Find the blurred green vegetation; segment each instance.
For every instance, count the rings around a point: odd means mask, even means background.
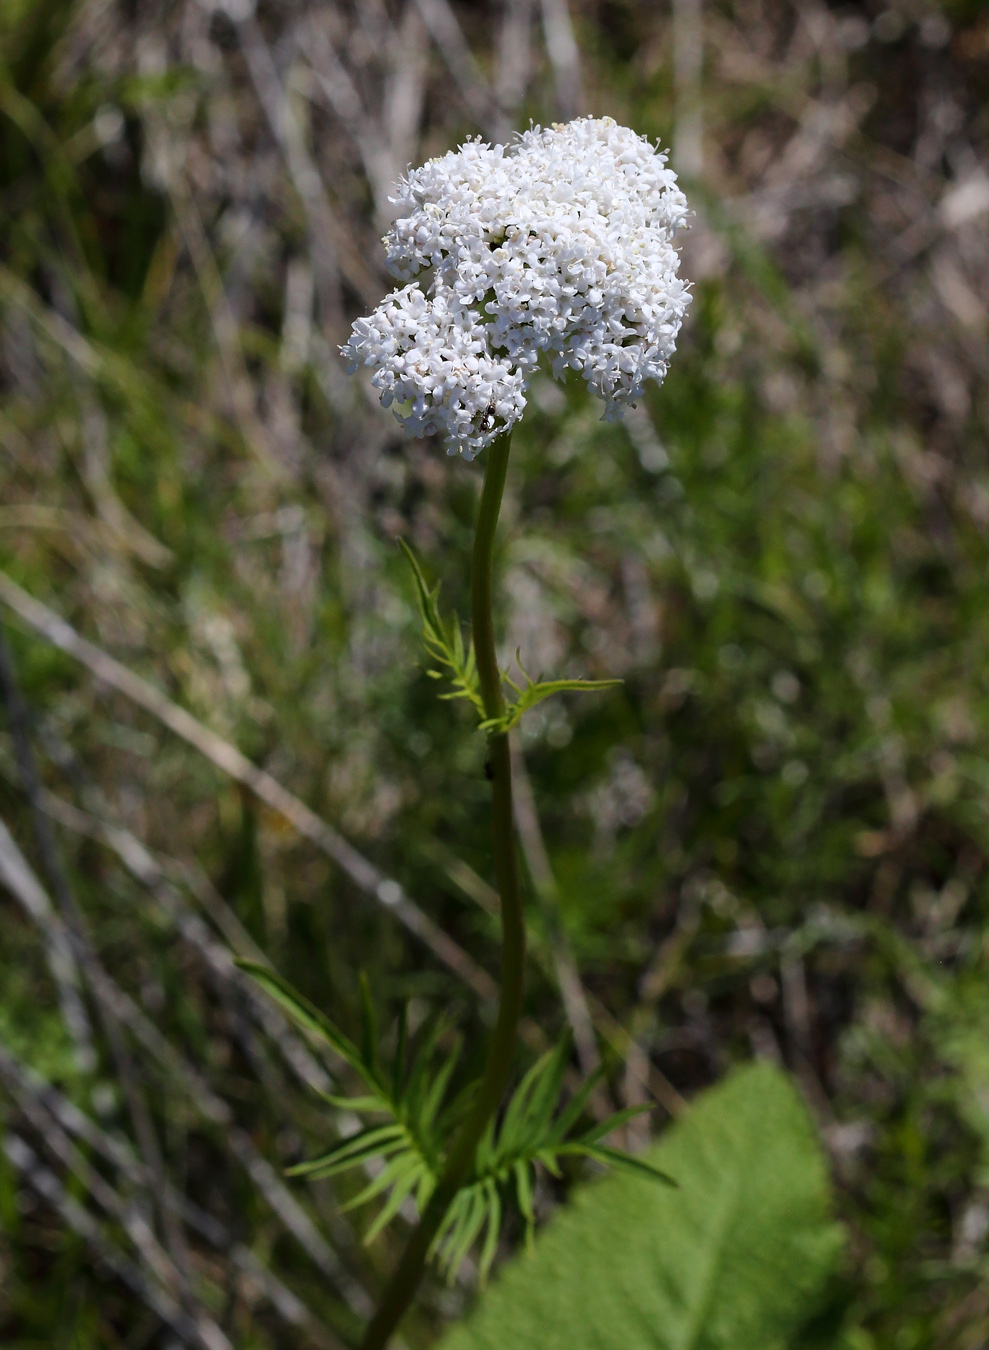
[[[989,889],[989,601],[987,429],[989,26],[980,5],[809,5],[732,0],[705,6],[703,83],[684,58],[700,9],[615,1],[566,5],[457,5],[475,73],[430,5],[345,4],[288,10],[22,0],[0,14],[0,569],[278,779],[334,826],[495,977],[483,749],[466,709],[439,702],[423,671],[414,598],[396,539],[410,540],[449,607],[467,613],[468,551],[480,474],[429,444],[407,443],[333,354],[351,319],[384,288],[377,180],[473,134],[590,109],[683,149],[699,107],[704,158],[680,166],[697,213],[683,253],[695,300],[670,377],[623,426],[604,425],[581,389],[538,380],[513,451],[499,562],[504,644],[536,676],[623,677],[623,690],[542,704],[520,743],[559,897],[533,885],[529,1031],[564,1027],[558,975],[575,965],[608,1063],[610,1107],[655,1095],[654,1130],[678,1104],[752,1056],[778,1059],[796,1076],[828,1148],[851,1246],[835,1301],[861,1350],[977,1349],[989,1340]],[[126,1013],[117,1017],[137,1071],[129,1083],[84,969],[95,1066],[64,1025],[41,931],[2,890],[0,1043],[55,1086],[110,1140],[139,1150],[149,1171],[130,1173],[83,1135],[74,1161],[31,1116],[9,1070],[0,1083],[3,1137],[27,1142],[68,1201],[97,1213],[82,1161],[98,1167],[168,1247],[168,1207],[136,1125],[144,1099],[164,1177],[224,1228],[212,1243],[192,1225],[170,1248],[178,1305],[204,1308],[237,1347],[346,1344],[397,1249],[399,1231],[363,1249],[334,1182],[290,1189],[326,1237],[315,1257],[257,1182],[261,1160],[279,1170],[327,1143],[328,1125],[291,1051],[190,935],[189,914],[223,950],[257,946],[345,1029],[356,1030],[362,968],[382,1009],[450,1007],[475,1052],[488,1010],[461,980],[275,812],[5,609],[0,618],[24,699],[57,849],[91,952],[173,1049],[156,1058]],[[195,1344],[148,1309],[147,1291],[108,1269],[15,1148],[0,1160],[0,1340],[13,1347]],[[59,889],[26,796],[7,697],[0,725],[0,819],[49,892]],[[428,1289],[408,1341],[423,1346],[470,1302],[471,1283]],[[102,840],[95,819],[127,830],[161,862],[155,883]],[[283,1281],[284,1297],[265,1290],[244,1251]],[[100,1230],[114,1249],[129,1250],[119,1213]],[[542,1216],[563,1198],[571,1176],[537,1196]]]

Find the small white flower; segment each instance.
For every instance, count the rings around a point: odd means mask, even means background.
[[[534,127],[509,148],[474,140],[410,173],[400,186],[399,216],[384,239],[391,272],[408,284],[387,296],[370,316],[357,321],[342,351],[353,373],[361,364],[375,369],[372,380],[409,434],[441,434],[451,452],[472,458],[523,415],[529,378],[545,352],[555,379],[576,369],[605,406],[604,419],[616,421],[641,393],[645,380],[663,380],[690,297],[679,271],[673,235],[685,223],[687,203],[664,156],[644,138],[608,119],[584,119],[546,129]]]

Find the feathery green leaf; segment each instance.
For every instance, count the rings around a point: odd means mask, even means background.
[[[623,683],[621,679],[588,680],[576,679],[561,679],[546,681],[534,681],[521,665],[520,649],[516,649],[516,662],[525,680],[525,685],[520,685],[510,677],[506,671],[502,671],[502,678],[518,695],[517,699],[509,702],[504,714],[498,718],[482,720],[480,728],[488,732],[506,733],[520,723],[525,714],[546,698],[560,692],[590,692],[614,687]]]
[[[423,640],[429,654],[442,669],[429,669],[426,673],[434,679],[448,679],[454,687],[450,692],[440,695],[445,699],[467,698],[481,717],[485,714],[480,692],[473,645],[465,646],[459,623],[454,615],[447,625],[441,617],[438,605],[440,585],[430,589],[415,554],[406,542],[400,539],[399,543],[412,571],[423,630]]]
[[[356,1046],[318,1009],[299,993],[281,976],[271,968],[249,960],[239,959],[235,964],[253,979],[302,1027],[325,1041],[346,1061],[359,1070],[363,1068],[361,1056]]]
[[[400,1125],[390,1124],[370,1128],[344,1138],[325,1154],[290,1167],[286,1174],[290,1176],[312,1175],[316,1173],[327,1176],[351,1166],[369,1156],[383,1156],[407,1145],[405,1133]]]

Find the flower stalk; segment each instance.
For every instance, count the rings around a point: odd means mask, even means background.
[[[497,1020],[489,1042],[484,1070],[470,1109],[453,1142],[441,1176],[408,1243],[361,1344],[361,1350],[383,1350],[415,1296],[436,1237],[451,1203],[470,1175],[478,1143],[502,1099],[509,1080],[522,1005],[525,950],[525,935],[521,890],[514,836],[511,765],[507,731],[490,731],[487,738],[487,769],[492,785],[492,837],[495,875],[501,902],[502,932],[502,984]],[[471,578],[471,617],[478,678],[486,719],[494,721],[504,718],[505,704],[495,647],[492,604],[492,579],[494,544],[510,453],[511,433],[507,430],[489,445],[473,548]]]

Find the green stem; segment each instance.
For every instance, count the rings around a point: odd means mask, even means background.
[[[509,1079],[522,1004],[525,937],[521,892],[514,841],[511,769],[507,734],[488,735],[488,769],[492,783],[492,825],[495,872],[501,903],[503,938],[501,995],[497,1020],[488,1047],[484,1070],[469,1113],[454,1140],[441,1177],[404,1252],[361,1343],[361,1350],[383,1350],[411,1303],[423,1275],[431,1247],[452,1201],[469,1177],[478,1142],[501,1101]],[[472,633],[486,718],[500,717],[505,710],[495,649],[492,610],[492,565],[494,542],[510,452],[510,434],[505,434],[490,445],[474,541],[471,581]]]

